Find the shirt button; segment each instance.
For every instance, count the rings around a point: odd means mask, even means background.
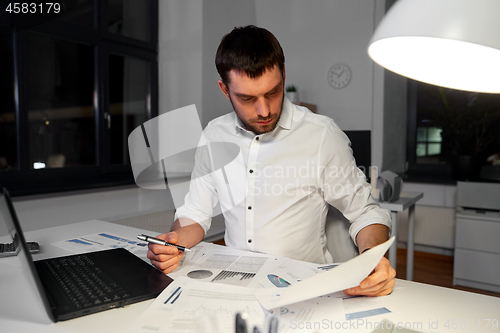
[[[251,169],[250,168],[249,173],[253,173],[253,170]]]
[[[251,210],[253,208],[250,206],[248,206],[248,210]]]
[[[251,243],[253,241],[250,239],[248,239],[248,243]]]
[[[256,137],[257,142],[259,139],[259,137]]]

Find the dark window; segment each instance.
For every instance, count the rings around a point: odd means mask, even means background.
[[[133,38],[147,42],[151,39],[149,19],[149,10],[151,6],[151,0],[130,0],[126,1],[120,0],[109,0],[108,11],[109,14],[107,27],[109,32],[122,35],[123,36]]]
[[[86,165],[96,165],[96,150],[95,111],[93,105],[94,77],[94,64],[93,47],[60,39],[33,33],[26,33],[25,47],[32,52],[24,54],[25,71],[26,107],[28,115],[29,155],[29,167],[36,169],[43,168],[70,167]]]
[[[61,20],[74,24],[80,25],[88,27],[93,27],[94,25],[95,10],[94,5],[94,0],[78,0],[76,3],[74,0],[70,2],[72,6],[65,14],[60,17]],[[66,2],[62,2],[63,4]]]
[[[439,87],[409,80],[409,110],[408,145],[409,177],[418,180],[445,182],[453,182],[457,180],[488,181],[500,181],[500,95],[468,92]]]
[[[16,131],[17,121],[15,112],[14,87],[14,65],[12,47],[12,36],[9,34],[10,28],[0,26],[0,52],[0,141],[0,172],[16,170],[18,168],[17,153],[17,149],[18,145],[16,137]]]
[[[59,17],[18,21],[0,17],[0,104],[0,181],[14,196],[128,184],[133,183],[127,143],[129,133],[144,122],[158,115],[157,31],[158,27],[158,4],[157,0],[103,1],[61,1],[61,9],[68,9]]]

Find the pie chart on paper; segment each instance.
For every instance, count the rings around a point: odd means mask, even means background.
[[[269,274],[268,277],[268,278],[276,287],[281,288],[285,288],[289,286],[290,284],[289,282],[282,278],[273,274]]]
[[[188,277],[194,279],[204,279],[212,276],[214,274],[210,271],[208,270],[195,270],[188,273],[187,274]]]

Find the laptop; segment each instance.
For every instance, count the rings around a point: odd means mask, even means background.
[[[53,322],[71,319],[139,302],[157,297],[173,280],[162,272],[125,249],[113,249],[34,261],[30,253],[13,205],[7,190],[0,186],[0,220],[3,220],[13,240],[19,238],[19,246],[18,257],[27,276],[41,300],[49,317]]]

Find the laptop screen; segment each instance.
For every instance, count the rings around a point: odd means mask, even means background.
[[[10,243],[14,241],[15,235],[15,228],[12,220],[9,215],[9,211],[5,197],[3,191],[0,194],[0,229],[1,243]]]
[[[39,277],[34,265],[32,256],[27,247],[25,238],[20,225],[8,192],[5,188],[0,187],[0,223],[3,230],[2,235],[5,235],[5,230],[11,237],[11,241],[16,244],[18,253],[17,257],[21,263],[22,269],[26,277],[32,286],[37,296],[43,304],[49,318],[54,322],[55,320]]]

